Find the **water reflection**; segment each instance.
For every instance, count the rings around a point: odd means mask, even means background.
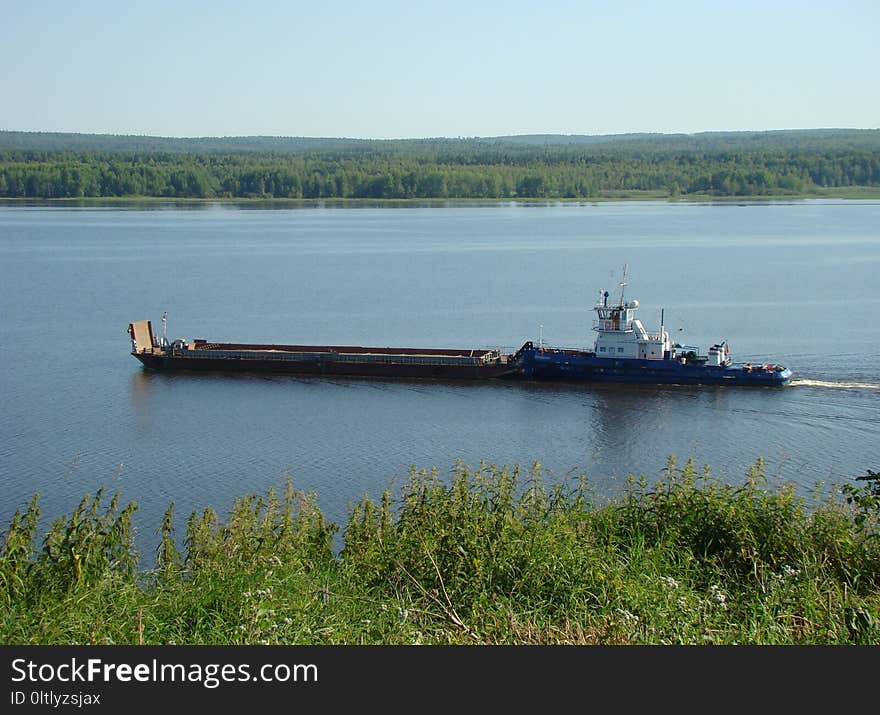
[[[140,433],[153,433],[155,429],[155,422],[156,418],[154,400],[155,382],[161,375],[141,368],[132,373],[130,380],[130,402],[136,427]]]

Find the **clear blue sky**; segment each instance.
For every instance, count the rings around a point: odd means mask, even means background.
[[[0,129],[179,136],[271,135],[375,138],[481,136],[538,133],[597,134],[836,127],[880,128],[880,0],[762,0],[661,2],[532,0],[421,2],[417,0],[248,2],[36,0],[0,0]]]

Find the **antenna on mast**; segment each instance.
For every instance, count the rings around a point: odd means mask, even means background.
[[[621,282],[619,283],[621,290],[620,301],[620,305],[623,306],[624,304],[624,298],[625,286],[627,285],[626,280],[627,272],[628,268],[628,264],[624,264],[623,275]]]

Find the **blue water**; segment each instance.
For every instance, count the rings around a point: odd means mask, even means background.
[[[841,482],[880,466],[880,294],[880,203],[808,201],[743,205],[633,203],[374,207],[242,207],[230,204],[136,207],[0,206],[0,343],[3,407],[0,413],[0,525],[35,492],[40,492],[46,518],[71,510],[82,495],[103,485],[138,503],[139,546],[151,552],[162,511],[174,500],[179,519],[208,504],[225,513],[234,497],[283,484],[289,474],[298,488],[315,492],[328,519],[343,523],[350,503],[399,485],[413,465],[449,473],[456,460],[529,466],[538,459],[549,481],[584,473],[599,495],[617,494],[631,473],[657,477],[669,454],[711,464],[716,475],[740,483],[750,463],[763,456],[773,481],[792,481],[806,494],[818,482]],[[623,263],[629,264],[627,296],[639,299],[644,325],[655,330],[664,307],[667,329],[688,344],[704,346],[727,338],[735,361],[783,363],[795,370],[796,384],[784,389],[611,385],[455,384],[286,377],[153,374],[129,356],[128,322],[150,318],[158,332],[163,311],[168,311],[168,336],[226,341],[516,349],[528,339],[566,347],[591,347],[592,306],[603,287],[616,295]]]

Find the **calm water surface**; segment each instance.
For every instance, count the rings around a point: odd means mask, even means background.
[[[342,523],[351,502],[399,485],[413,465],[449,472],[456,460],[529,465],[539,459],[550,481],[584,473],[599,494],[615,495],[631,473],[657,477],[669,454],[693,458],[730,482],[740,482],[749,464],[762,455],[774,479],[794,482],[807,493],[816,482],[838,482],[880,467],[880,203],[810,202],[737,205],[650,203],[258,209],[226,205],[138,208],[0,207],[0,348],[3,364],[0,422],[0,522],[5,526],[14,510],[39,491],[47,518],[70,510],[82,495],[104,485],[139,503],[140,547],[152,551],[161,513],[173,499],[179,519],[208,504],[225,513],[234,497],[283,484],[289,473],[299,488],[315,492],[327,518]],[[796,372],[797,383],[785,389],[511,384],[456,384],[284,377],[152,374],[129,355],[128,322],[148,317],[158,330],[167,309],[170,338],[296,343],[515,348],[542,332],[547,344],[591,347],[592,305],[602,287],[616,292],[622,264],[629,263],[628,296],[640,299],[645,326],[656,330],[663,306],[667,327],[685,343],[703,346],[727,338],[736,361],[785,363]]]

